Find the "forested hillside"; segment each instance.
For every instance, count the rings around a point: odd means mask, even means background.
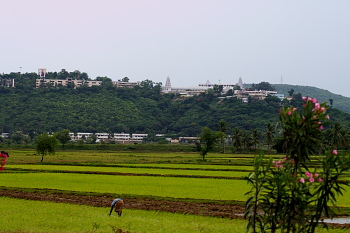
[[[347,112],[350,113],[350,98],[348,97],[344,97],[344,96],[332,93],[327,90],[320,89],[315,87],[307,86],[294,85],[284,84],[273,84],[273,86],[276,90],[278,93],[285,94],[285,96],[289,96],[289,92],[294,89],[294,94],[300,93],[304,96],[309,96],[315,98],[316,98],[321,102],[326,102],[331,105],[330,101],[331,99],[333,107]]]
[[[205,125],[214,129],[220,120],[225,120],[233,127],[241,127],[248,130],[265,128],[268,123],[274,123],[278,120],[279,102],[275,97],[246,104],[235,98],[227,99],[220,99],[214,93],[206,94],[185,99],[181,99],[173,94],[161,95],[158,85],[152,88],[142,87],[129,89],[109,87],[110,88],[96,87],[71,89],[63,87],[59,88],[25,90],[4,88],[0,88],[0,132],[12,132],[21,131],[28,134],[56,131],[64,129],[68,129],[73,132],[100,132],[151,133],[161,133],[191,136],[198,136]]]
[[[205,125],[217,131],[218,121],[226,121],[232,130],[237,127],[247,130],[257,129],[264,133],[269,122],[273,124],[278,122],[281,101],[276,97],[269,97],[264,100],[258,100],[250,99],[249,103],[242,103],[238,98],[224,98],[213,90],[207,93],[188,98],[181,98],[174,94],[160,94],[161,85],[148,80],[143,81],[143,87],[127,88],[119,88],[109,85],[76,88],[60,87],[35,89],[35,79],[39,77],[34,73],[29,74],[12,74],[7,75],[16,78],[16,88],[0,87],[0,133],[10,133],[21,132],[29,135],[33,138],[35,134],[47,132],[55,132],[65,129],[75,132],[138,133],[147,133],[151,135],[160,134],[165,134],[173,136],[198,136]],[[337,109],[340,101],[333,96],[334,104],[330,112],[332,120],[340,122],[344,127],[349,129],[350,118],[348,114]],[[284,93],[293,88],[295,93],[315,97],[322,101],[327,101],[328,96],[322,97],[322,91],[317,92],[317,88],[311,88],[314,92],[298,89],[298,86],[284,86],[274,85],[278,91]],[[283,101],[286,106],[290,103]]]

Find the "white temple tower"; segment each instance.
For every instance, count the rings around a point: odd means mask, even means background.
[[[164,91],[165,93],[169,93],[171,90],[171,82],[169,77],[167,77],[165,86]]]
[[[243,91],[244,88],[244,85],[242,81],[242,78],[240,77],[238,82],[237,85],[240,86],[240,87]]]

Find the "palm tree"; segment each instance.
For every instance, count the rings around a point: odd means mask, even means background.
[[[331,127],[330,132],[330,146],[334,149],[345,148],[349,145],[350,141],[349,134],[347,130],[343,129],[343,128],[339,123],[335,123],[333,127]]]
[[[219,132],[222,132],[221,142],[222,142],[223,148],[223,152],[225,155],[225,146],[226,136],[227,136],[226,134],[229,130],[229,125],[226,121],[222,120],[218,122],[218,128]]]
[[[250,149],[253,144],[253,142],[252,135],[248,132],[243,131],[242,134],[242,140],[244,149],[244,153],[248,152],[246,151]]]
[[[252,142],[254,146],[255,152],[257,148],[257,144],[258,146],[260,143],[261,132],[259,130],[255,129],[252,132]]]
[[[266,135],[265,133],[266,138],[266,142],[268,146],[268,151],[270,151],[270,146],[272,145],[274,137],[274,131],[275,133],[274,126],[270,123],[268,123],[267,128]]]
[[[241,149],[243,145],[243,133],[244,133],[242,129],[238,127],[236,127],[233,132],[232,135],[232,144],[233,148],[238,149],[236,150],[241,150]]]

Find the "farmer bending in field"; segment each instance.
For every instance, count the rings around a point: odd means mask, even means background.
[[[109,214],[110,216],[113,210],[113,208],[115,208],[115,212],[119,213],[118,214],[118,216],[122,216],[122,212],[124,205],[124,201],[122,199],[118,198],[114,200],[113,201],[111,207],[111,209]]]
[[[3,158],[2,161],[0,169],[0,171],[3,171],[4,169],[5,164],[6,166],[6,161],[9,156],[9,154],[5,151],[1,151],[0,154],[0,158]]]

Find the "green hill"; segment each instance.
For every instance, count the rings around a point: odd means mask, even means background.
[[[309,96],[315,98],[316,98],[321,102],[326,102],[330,104],[329,100],[332,99],[333,101],[333,107],[347,112],[350,113],[350,98],[348,97],[344,97],[344,96],[332,93],[327,90],[309,86],[294,85],[284,84],[273,84],[273,85],[278,93],[285,94],[285,96],[289,96],[288,92],[292,89],[293,89],[295,94],[300,93],[304,96]]]
[[[225,120],[232,129],[240,127],[246,130],[252,130],[257,129],[264,133],[268,124],[274,124],[278,122],[281,101],[276,97],[269,97],[264,100],[250,99],[249,103],[243,103],[237,98],[224,98],[213,90],[207,93],[187,98],[183,98],[174,94],[161,94],[161,85],[148,80],[143,81],[143,87],[139,86],[132,88],[117,88],[111,85],[78,88],[68,87],[45,88],[35,89],[35,80],[38,76],[34,73],[22,74],[12,74],[2,76],[16,78],[16,88],[0,87],[0,133],[10,133],[21,132],[29,135],[33,138],[36,134],[47,132],[54,132],[67,129],[73,132],[86,132],[95,133],[99,132],[114,133],[148,133],[149,135],[162,134],[177,136],[198,136],[201,132],[203,127],[207,126],[213,129],[217,129],[219,121]],[[295,94],[300,93],[305,96],[315,97],[323,102],[333,98],[333,106],[330,112],[333,121],[341,122],[346,128],[350,129],[350,114],[343,111],[350,112],[350,103],[349,98],[333,94],[327,91],[312,87],[274,84],[274,86],[279,93],[283,93],[288,97],[288,92],[293,88]]]

